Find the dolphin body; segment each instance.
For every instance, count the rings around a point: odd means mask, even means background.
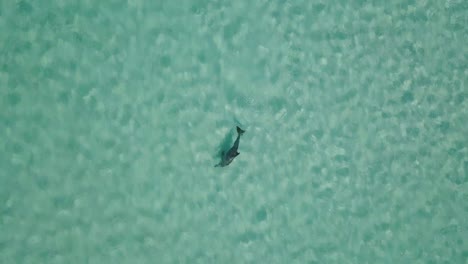
[[[234,143],[233,145],[227,152],[223,151],[221,155],[222,160],[216,165],[214,166],[217,167],[224,167],[228,165],[232,162],[235,157],[237,157],[240,153],[237,151],[239,146],[240,137],[245,131],[243,130],[237,126],[236,125],[237,133],[238,133],[237,138]]]

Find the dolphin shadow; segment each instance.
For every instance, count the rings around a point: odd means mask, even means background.
[[[215,154],[215,158],[222,158],[222,154],[227,151],[231,148],[233,135],[233,131],[230,129],[226,134],[223,139],[218,146]]]

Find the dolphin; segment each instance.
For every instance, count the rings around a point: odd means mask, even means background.
[[[223,151],[222,152],[221,157],[221,161],[214,167],[224,167],[230,164],[236,156],[237,157],[240,153],[237,151],[239,146],[240,137],[245,131],[240,128],[237,126],[236,125],[237,133],[238,133],[237,138],[234,143],[233,145],[227,152]]]

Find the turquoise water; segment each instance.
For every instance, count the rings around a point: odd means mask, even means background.
[[[468,2],[460,0],[372,1],[185,1],[21,1],[5,0],[0,6],[0,263],[468,263],[468,87]],[[238,157],[226,168],[214,168],[219,150],[233,143],[236,124],[247,130],[241,139]]]

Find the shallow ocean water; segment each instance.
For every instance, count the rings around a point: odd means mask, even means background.
[[[0,1],[0,263],[468,263],[468,100],[468,52],[467,3],[463,1],[390,1],[386,3],[358,1],[124,1],[38,2],[26,1]],[[236,124],[246,130],[240,141],[239,156],[226,168],[215,168],[219,151],[234,142]]]

